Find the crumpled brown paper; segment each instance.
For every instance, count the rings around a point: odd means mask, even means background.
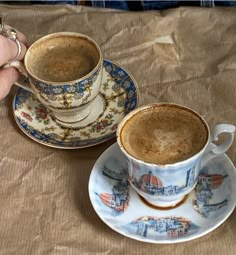
[[[59,31],[72,31],[84,33],[92,37],[100,44],[105,58],[112,60],[128,69],[139,83],[141,105],[154,102],[174,102],[189,106],[203,115],[211,127],[218,123],[229,123],[236,124],[236,71],[236,35],[235,31],[236,21],[235,9],[225,8],[185,8],[173,9],[161,12],[126,12],[71,6],[8,6],[0,5],[0,14],[7,23],[20,30],[27,36],[29,44],[44,35]],[[171,245],[158,245],[139,242],[123,236],[113,231],[100,220],[93,209],[89,200],[87,187],[90,173],[95,162],[105,149],[115,142],[115,138],[103,144],[85,149],[70,151],[49,148],[32,141],[20,131],[14,121],[12,111],[12,99],[17,88],[13,87],[9,96],[0,102],[0,216],[0,255],[21,254],[77,254],[83,255],[146,254],[194,254],[234,255],[236,247],[236,212],[232,214],[223,225],[205,236],[187,243]],[[235,142],[227,154],[236,164],[236,146]]]

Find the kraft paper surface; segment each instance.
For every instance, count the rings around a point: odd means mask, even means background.
[[[21,31],[27,36],[29,45],[39,38],[47,34],[59,31],[79,32],[90,36],[98,42],[105,57],[125,67],[133,76],[139,85],[140,95],[140,105],[156,102],[173,102],[188,106],[200,113],[206,120],[211,128],[218,123],[229,123],[236,124],[236,32],[236,17],[234,8],[180,8],[157,12],[128,12],[68,6],[14,6],[0,5],[0,15],[4,18],[5,22]],[[90,148],[74,150],[63,150],[51,148],[37,143],[22,133],[14,121],[12,109],[13,98],[17,88],[14,86],[8,96],[0,102],[0,255],[23,254],[76,254],[91,255],[126,254],[133,255],[150,254],[195,255],[199,254],[234,255],[236,248],[236,211],[217,229],[202,237],[188,242],[177,244],[149,244],[133,240],[116,233],[101,221],[91,205],[88,194],[88,181],[91,170],[98,157],[112,144],[116,142],[115,138],[104,143]],[[227,153],[234,164],[236,163],[236,141]]]

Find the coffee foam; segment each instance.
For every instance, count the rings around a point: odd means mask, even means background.
[[[37,42],[30,50],[30,53],[27,59],[27,65],[31,74],[35,76],[40,79],[51,82],[66,82],[76,80],[83,77],[89,73],[95,68],[99,61],[100,56],[97,49],[88,39],[77,36],[63,35],[59,35],[54,37],[46,39],[41,42]]]
[[[121,132],[121,142],[128,153],[134,157],[147,162],[159,164],[169,164],[178,162],[189,158],[199,152],[206,143],[208,136],[208,131],[203,121],[196,115],[190,111],[177,106],[161,105],[163,106],[152,107],[141,111],[130,118],[122,129]]]

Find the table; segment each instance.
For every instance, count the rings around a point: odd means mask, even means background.
[[[0,14],[7,23],[20,30],[27,36],[29,44],[40,37],[52,32],[63,31],[81,32],[94,38],[100,45],[105,57],[125,67],[135,78],[140,88],[140,105],[155,102],[171,102],[178,103],[191,107],[203,115],[211,128],[217,123],[228,122],[236,125],[236,71],[236,35],[235,31],[236,17],[234,8],[187,8],[183,7],[159,12],[145,12],[139,13],[97,9],[78,6],[14,6],[0,5]],[[115,142],[115,138],[94,147],[72,151],[55,149],[38,144],[24,135],[15,124],[12,112],[12,100],[17,87],[13,87],[9,96],[0,102],[0,206],[0,254],[99,254],[170,254],[174,255],[197,254],[235,254],[236,242],[236,211],[216,230],[200,238],[189,242],[172,245],[142,243],[125,237],[113,231],[100,220],[93,209],[89,199],[87,186],[91,170],[96,160],[109,146]],[[236,163],[236,142],[226,154]]]

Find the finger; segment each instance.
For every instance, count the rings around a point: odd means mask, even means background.
[[[18,52],[18,48],[17,43],[12,40],[1,35],[0,36],[0,47],[1,51],[0,58],[0,66],[1,66],[12,60],[17,56]],[[20,56],[19,55],[18,59],[21,60],[23,59],[27,49],[24,43],[20,42],[22,50]]]
[[[0,100],[5,97],[6,97],[10,90],[12,85],[19,79],[20,75],[18,71],[14,68],[10,67],[12,68],[1,69],[0,72]]]
[[[17,33],[18,40],[22,42],[23,44],[27,45],[27,41],[26,36],[22,33],[20,32],[16,29],[10,26],[5,24],[4,27],[5,29],[9,29],[13,28]]]

